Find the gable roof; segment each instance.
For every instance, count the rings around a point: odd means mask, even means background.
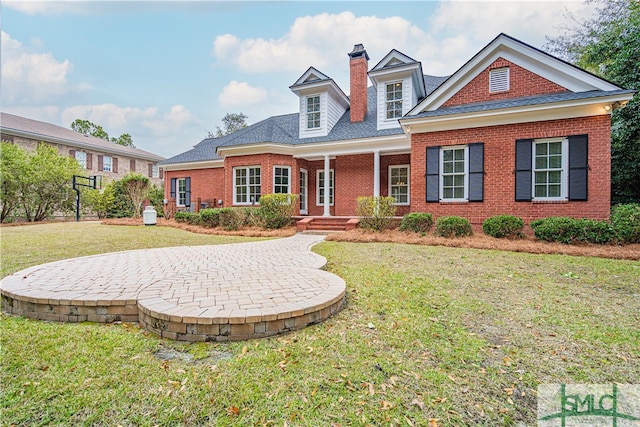
[[[572,92],[601,91],[614,91],[622,88],[575,66],[503,33],[501,33],[429,95],[415,106],[407,115],[411,116],[426,111],[436,110],[496,60],[501,57],[565,88]]]
[[[73,130],[52,124],[6,113],[0,113],[0,129],[3,134],[20,136],[45,142],[68,145],[68,146],[98,151],[106,153],[119,155],[156,162],[163,160],[164,157],[139,149],[120,145],[106,140],[89,135],[82,134]]]
[[[421,63],[397,50],[393,48],[389,53],[370,70],[368,74],[374,85],[377,85],[379,80],[384,80],[385,76],[390,74],[397,75],[398,72],[406,71],[412,75],[414,82],[414,86],[419,98],[423,98],[426,94],[425,81]]]

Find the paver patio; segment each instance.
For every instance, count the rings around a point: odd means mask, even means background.
[[[10,313],[43,320],[70,322],[90,321],[97,322],[129,321],[138,322],[147,329],[163,337],[191,341],[215,341],[238,340],[270,336],[321,322],[342,308],[347,287],[341,278],[322,269],[326,263],[325,258],[310,251],[311,246],[323,240],[325,236],[300,234],[288,238],[236,244],[148,249],[105,254],[59,261],[32,267],[5,277],[0,283],[3,309]]]

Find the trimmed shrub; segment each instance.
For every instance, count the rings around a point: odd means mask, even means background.
[[[629,244],[634,243],[640,243],[640,204],[636,203],[632,204],[617,205],[612,209],[611,222],[616,233],[617,238],[620,243],[625,243]]]
[[[558,242],[566,244],[574,244],[580,242],[586,242],[598,244],[605,244],[610,243],[615,240],[616,236],[615,230],[611,224],[605,221],[601,221],[586,219],[577,219],[565,217],[550,217],[530,222],[535,236],[540,240],[551,242]]]
[[[394,197],[358,197],[356,212],[360,219],[358,226],[362,228],[368,229],[376,231],[381,231],[388,228],[392,222],[396,209]]]
[[[175,213],[174,218],[176,222],[183,223],[190,223],[190,218],[195,214],[190,212],[184,211],[179,211]]]
[[[242,208],[220,208],[219,211],[219,225],[228,231],[235,231],[240,229],[244,224],[244,212]]]
[[[260,206],[258,209],[258,214],[261,226],[268,229],[278,229],[292,224],[292,218],[296,208],[296,204],[297,196],[293,194],[272,193],[261,196],[260,201]]]
[[[261,220],[259,214],[259,209],[254,207],[246,207],[242,209],[244,214],[243,225],[246,226],[260,226]]]
[[[220,223],[220,209],[207,208],[200,211],[200,223],[203,227],[212,228],[218,227]]]
[[[426,233],[432,228],[433,224],[433,215],[429,213],[413,212],[404,215],[399,228],[400,231],[409,231],[417,233]]]
[[[456,216],[445,216],[437,219],[436,224],[436,234],[443,237],[458,237],[471,236],[473,233],[472,227],[469,221],[464,218]]]
[[[520,218],[510,215],[498,215],[486,219],[483,223],[482,227],[484,234],[488,235],[495,238],[519,238],[523,237],[522,229],[524,228],[524,221]]]

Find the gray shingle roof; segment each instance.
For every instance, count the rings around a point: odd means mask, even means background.
[[[271,117],[228,135],[220,138],[208,138],[203,140],[190,150],[165,160],[162,164],[169,164],[195,162],[215,160],[220,159],[215,152],[218,146],[238,146],[262,143],[276,143],[290,145],[298,145],[383,136],[402,134],[402,128],[377,130],[377,93],[374,87],[368,87],[367,116],[363,122],[351,123],[349,109],[345,112],[327,136],[306,138],[299,138],[299,113],[295,113]],[[424,76],[428,94],[432,91],[449,77]]]
[[[433,117],[487,111],[547,104],[560,102],[596,98],[607,96],[631,93],[635,92],[632,90],[621,90],[611,91],[563,92],[514,98],[446,107],[443,107],[433,111],[429,111],[410,116],[410,118]]]
[[[11,134],[13,132],[24,134],[34,139],[40,139],[44,141],[53,142],[74,146],[88,147],[94,150],[107,153],[119,154],[133,158],[149,160],[156,162],[164,159],[164,157],[139,149],[120,145],[95,137],[86,135],[60,126],[27,118],[6,113],[0,113],[0,127],[3,133]]]

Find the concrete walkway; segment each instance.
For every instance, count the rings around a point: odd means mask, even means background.
[[[339,310],[343,305],[346,287],[342,279],[321,269],[327,263],[325,258],[310,251],[311,246],[323,240],[325,236],[298,234],[288,238],[236,244],[148,249],[105,254],[59,261],[29,268],[6,277],[0,283],[3,309],[8,312],[37,319],[68,322],[91,321],[99,322],[136,321],[161,336],[178,340],[199,341],[241,340],[274,335],[320,322]]]

